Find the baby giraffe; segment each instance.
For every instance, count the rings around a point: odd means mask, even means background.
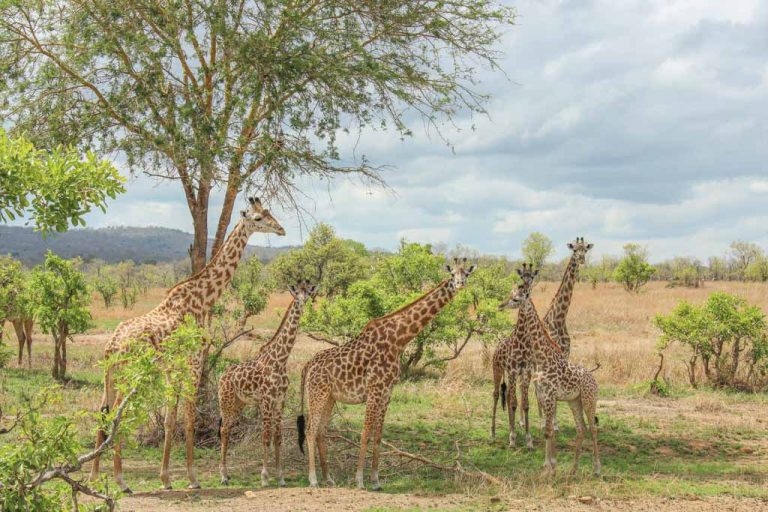
[[[576,473],[586,428],[584,417],[586,413],[592,437],[593,451],[593,473],[599,476],[601,469],[597,441],[597,419],[595,415],[598,386],[591,372],[583,367],[570,363],[564,356],[559,346],[552,340],[539,316],[531,299],[531,285],[524,281],[506,302],[501,304],[500,308],[519,308],[518,324],[524,326],[522,343],[530,347],[532,359],[536,367],[535,379],[538,384],[538,397],[545,420],[545,469],[554,475],[556,466],[554,436],[554,419],[557,401],[567,401],[573,413],[577,432],[574,463],[571,473]],[[518,273],[523,277],[523,271],[518,269]]]
[[[281,458],[281,421],[285,395],[289,384],[287,373],[287,361],[295,342],[301,316],[305,303],[315,294],[317,286],[310,285],[305,281],[296,287],[288,286],[293,300],[287,309],[277,331],[269,342],[262,347],[254,359],[229,367],[220,378],[218,392],[221,418],[220,422],[221,456],[220,471],[222,484],[228,484],[226,460],[229,435],[231,428],[245,406],[258,403],[262,421],[263,463],[261,474],[262,486],[268,486],[268,459],[270,442],[274,442],[275,460],[279,485],[284,487]]]

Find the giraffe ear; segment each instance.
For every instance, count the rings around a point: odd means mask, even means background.
[[[591,243],[589,244],[587,244],[586,249],[588,250],[592,249],[594,245]]]
[[[294,285],[288,285],[288,290],[291,294],[291,295],[295,297],[297,295],[297,291]]]
[[[472,264],[466,271],[468,275],[475,271],[475,270],[477,266],[476,264]]]
[[[516,271],[518,275],[522,278],[523,276],[523,271],[519,268],[517,268]]]
[[[247,212],[243,210],[240,213],[242,218],[246,218],[247,216]]]
[[[570,250],[574,250],[574,246],[575,247],[573,243],[568,243],[567,245]]]
[[[539,271],[538,269],[533,272],[533,276],[534,278],[538,276],[539,275]]]
[[[317,285],[312,285],[308,287],[308,294],[313,297],[314,297],[318,290],[319,286]]]
[[[452,273],[453,271],[452,267],[448,264],[447,263],[444,267],[447,272]]]

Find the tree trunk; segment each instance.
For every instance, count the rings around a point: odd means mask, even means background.
[[[197,204],[191,212],[193,220],[193,225],[194,233],[193,242],[189,248],[192,276],[199,272],[205,267],[207,260],[207,240],[208,236],[207,215],[207,204],[199,208]]]
[[[228,183],[215,235],[212,248],[211,255],[214,255],[220,248],[225,240],[227,229],[231,220],[235,201],[239,187],[239,181],[231,175]]]
[[[59,380],[60,353],[60,343],[58,339],[58,336],[54,334],[53,338],[54,344],[54,356],[52,370],[52,376],[54,380]]]

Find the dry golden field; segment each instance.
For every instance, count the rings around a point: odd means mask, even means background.
[[[375,494],[353,490],[355,450],[340,440],[331,444],[331,465],[339,489],[307,490],[305,461],[296,448],[293,427],[297,408],[297,382],[302,364],[327,345],[301,336],[288,365],[291,381],[284,419],[288,489],[256,489],[262,459],[258,433],[252,432],[230,450],[233,485],[225,489],[218,484],[218,448],[198,448],[197,463],[204,491],[157,492],[160,452],[155,446],[133,446],[125,451],[126,480],[139,493],[121,500],[121,511],[216,510],[339,510],[593,510],[768,510],[768,399],[765,395],[689,389],[679,347],[668,352],[665,375],[674,390],[670,399],[647,395],[647,383],[656,369],[654,315],[668,312],[682,299],[700,303],[716,289],[738,294],[768,311],[768,285],[738,283],[707,283],[700,289],[666,288],[664,283],[651,283],[639,294],[629,294],[617,285],[577,285],[568,323],[573,340],[572,359],[587,366],[602,365],[595,374],[602,389],[598,410],[604,474],[599,480],[590,476],[591,460],[585,455],[578,477],[546,479],[540,475],[542,454],[535,406],[531,412],[536,451],[506,448],[506,420],[500,420],[497,440],[490,442],[490,358],[494,347],[473,343],[440,374],[397,384],[384,429],[384,440],[450,466],[460,445],[462,465],[497,476],[501,483],[497,486],[414,464],[385,451],[382,473],[385,494]],[[157,304],[165,291],[154,288],[128,312],[118,306],[106,311],[95,296],[93,301],[94,329],[76,338],[70,348],[70,374],[74,379],[65,389],[67,399],[52,412],[67,413],[80,408],[97,410],[100,393],[98,362],[108,334],[120,320],[140,314]],[[0,401],[10,403],[18,393],[48,384],[51,347],[44,335],[36,334],[31,373],[14,365],[0,378]],[[266,311],[251,321],[259,336],[240,340],[226,351],[226,357],[239,361],[252,355],[277,326],[290,296],[276,293]],[[340,406],[331,425],[347,438],[355,441],[364,409],[359,406]],[[558,437],[561,474],[569,467],[574,429],[567,406],[558,408],[562,430]],[[535,297],[540,313],[545,310],[559,283],[539,283]],[[181,447],[174,450],[173,475],[177,490],[186,485]],[[93,425],[82,425],[87,438]]]

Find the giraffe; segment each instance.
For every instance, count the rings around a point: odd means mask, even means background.
[[[16,334],[18,342],[18,364],[21,368],[23,361],[23,354],[25,345],[27,350],[28,368],[32,369],[32,361],[31,357],[32,347],[32,335],[34,323],[33,318],[27,315],[24,315],[19,317],[10,319]]]
[[[495,437],[496,416],[498,400],[501,395],[501,410],[507,409],[509,418],[509,447],[514,448],[516,439],[515,418],[517,403],[515,386],[518,378],[526,369],[526,365],[530,363],[530,350],[522,343],[523,325],[518,322],[512,336],[503,341],[494,352],[492,365],[493,369],[494,388],[493,395],[493,411],[491,435]],[[521,420],[523,421],[526,434],[526,443],[529,448],[533,448],[528,419],[528,395],[524,393],[521,397]],[[519,274],[525,284],[532,287],[536,275],[530,267],[524,264]],[[509,383],[509,389],[505,381]]]
[[[475,269],[475,264],[467,267],[465,259],[454,259],[454,267],[445,265],[451,276],[413,302],[385,316],[370,321],[355,339],[344,345],[325,350],[315,355],[303,368],[301,382],[301,414],[297,419],[299,446],[303,450],[303,441],[307,439],[309,466],[309,481],[312,488],[318,485],[315,464],[315,446],[317,446],[323,477],[328,485],[334,485],[328,473],[327,444],[325,433],[335,402],[354,404],[367,403],[357,464],[356,477],[358,488],[364,488],[363,474],[368,441],[372,437],[371,481],[374,490],[381,490],[378,475],[379,452],[383,423],[393,387],[400,375],[400,356],[407,345],[465,285],[468,277]],[[308,420],[305,425],[304,406],[305,395],[308,403]]]
[[[597,440],[597,417],[595,416],[598,387],[593,375],[590,371],[567,360],[558,344],[551,338],[531,299],[531,286],[524,281],[499,308],[518,308],[518,324],[524,325],[522,343],[530,348],[531,356],[536,368],[535,376],[540,404],[546,419],[544,432],[545,442],[545,456],[544,467],[547,472],[554,474],[556,469],[554,434],[554,421],[556,401],[567,401],[572,411],[576,426],[575,456],[571,474],[576,473],[586,428],[584,416],[586,414],[592,439],[593,449],[593,473],[599,476],[601,469]]]
[[[177,328],[188,313],[202,325],[203,319],[230,282],[250,237],[254,232],[275,233],[283,237],[286,232],[257,198],[249,198],[250,208],[241,212],[241,217],[221,247],[201,271],[171,288],[159,305],[147,313],[120,323],[105,347],[105,357],[127,350],[130,340],[140,340],[161,348],[165,338]],[[168,468],[176,420],[179,396],[167,406],[164,424],[165,435],[160,477],[164,489],[171,489],[171,483]],[[199,488],[194,465],[194,425],[196,406],[194,398],[185,402],[185,440],[187,472],[191,488]],[[107,368],[105,372],[101,410],[108,412],[110,407],[117,408],[122,398],[114,387],[114,368]],[[119,488],[126,493],[131,493],[122,476],[121,443],[118,439],[114,445],[114,475]],[[202,360],[206,348],[202,348],[196,359],[190,364],[196,386],[199,386]],[[93,462],[90,477],[93,480],[99,477],[99,456]],[[99,430],[95,446],[100,446],[105,438],[105,432]],[[196,389],[192,396],[196,396]]]
[[[295,342],[304,305],[315,293],[318,287],[305,281],[296,287],[288,286],[293,300],[285,313],[278,329],[270,341],[262,347],[254,359],[231,366],[226,370],[219,380],[218,393],[221,418],[220,422],[221,458],[220,467],[221,483],[226,485],[229,480],[227,472],[226,459],[230,429],[246,404],[258,403],[262,422],[263,466],[261,474],[262,486],[267,486],[269,482],[267,467],[270,443],[274,442],[275,460],[279,486],[285,486],[282,470],[281,457],[281,443],[282,439],[281,422],[285,396],[289,383],[287,372],[287,362]]]

